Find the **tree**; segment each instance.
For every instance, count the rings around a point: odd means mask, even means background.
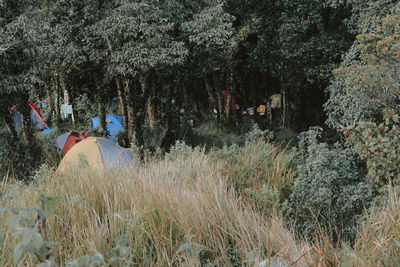
[[[315,123],[322,120],[315,115],[323,112],[315,112],[315,109],[320,109],[325,97],[323,92],[328,83],[331,72],[340,62],[342,53],[346,51],[353,41],[353,37],[347,30],[345,22],[351,15],[350,10],[346,5],[339,5],[335,7],[328,6],[320,1],[289,1],[281,0],[258,6],[255,12],[258,19],[251,25],[259,32],[256,46],[250,55],[250,64],[262,72],[268,77],[272,77],[267,82],[269,94],[280,92],[282,96],[283,106],[282,121],[284,125],[289,122],[300,121],[307,122],[313,115]],[[288,111],[294,107],[295,111],[290,119]]]
[[[341,125],[352,125],[359,121],[367,121],[371,120],[379,123],[382,119],[381,114],[383,109],[396,109],[398,104],[396,95],[400,90],[400,80],[398,74],[400,63],[398,43],[399,30],[397,26],[399,5],[397,5],[397,10],[391,15],[382,20],[382,24],[371,32],[359,35],[352,49],[348,52],[346,60],[343,63],[335,72],[334,78],[328,89],[330,97],[325,107],[328,117],[327,124],[335,128],[340,129]]]
[[[198,13],[193,15],[193,18],[182,24],[182,29],[185,35],[185,38],[190,51],[190,60],[188,63],[196,78],[203,80],[209,100],[209,105],[211,113],[217,106],[220,114],[225,113],[229,118],[229,108],[232,91],[233,67],[234,69],[233,61],[234,51],[236,44],[234,37],[233,20],[235,18],[224,10],[224,2],[216,3],[211,1]],[[222,101],[220,93],[222,89],[228,89],[228,93],[226,101],[227,108],[222,107]],[[217,101],[214,99],[217,94]]]
[[[328,123],[337,128],[341,127],[355,150],[359,152],[361,157],[366,160],[369,177],[379,186],[385,185],[389,181],[399,184],[400,178],[398,168],[399,163],[400,137],[399,129],[400,97],[400,80],[399,76],[400,62],[400,26],[400,4],[395,11],[383,18],[381,24],[372,32],[358,35],[356,47],[360,54],[360,60],[352,62],[354,64],[342,65],[335,73],[335,79],[330,87],[331,97],[325,106],[329,116]]]
[[[96,59],[98,63],[102,59],[106,63],[108,75],[116,80],[123,107],[125,127],[130,141],[134,141],[139,147],[144,145],[142,130],[145,116],[145,104],[151,90],[149,78],[156,72],[165,73],[167,69],[183,63],[188,54],[183,42],[174,39],[173,34],[177,27],[171,20],[163,3],[156,5],[149,1],[134,2],[130,1],[121,1],[113,3],[113,7],[105,11],[103,19],[93,26],[92,31],[101,43],[99,49],[103,50]],[[107,53],[104,53],[103,48],[107,48]],[[92,53],[92,57],[97,56]]]

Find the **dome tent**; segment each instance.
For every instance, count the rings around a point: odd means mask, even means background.
[[[79,166],[80,162],[84,159],[90,169],[101,171],[114,167],[123,168],[133,164],[133,156],[132,152],[119,146],[110,140],[103,137],[102,138],[94,137],[88,137],[75,145],[67,152],[57,168],[57,173],[61,174],[67,172],[70,166]]]
[[[69,131],[69,132],[59,135],[56,139],[56,145],[59,150],[63,156],[76,144],[81,141],[85,139],[85,137],[79,133],[75,131]]]
[[[28,103],[30,107],[30,116],[32,124],[34,124],[37,131],[42,131],[48,129],[49,129],[43,118],[39,109],[33,102],[29,101]],[[12,118],[14,122],[16,128],[21,128],[22,126],[22,115],[21,113],[17,111],[17,106],[14,106],[11,110]]]
[[[119,133],[124,131],[122,120],[122,117],[117,115],[111,114],[106,114],[106,129],[109,133],[109,134],[108,138],[114,142],[117,142],[116,137]],[[99,127],[100,122],[99,121],[99,116],[92,118],[92,126],[91,124],[92,129],[98,129]]]

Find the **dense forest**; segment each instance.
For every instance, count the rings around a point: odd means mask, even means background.
[[[5,191],[11,180],[30,183],[47,170],[57,167],[62,157],[54,146],[54,138],[70,129],[93,136],[107,136],[107,114],[121,115],[123,130],[115,138],[118,144],[133,151],[137,157],[137,168],[149,168],[139,172],[143,188],[130,188],[136,192],[147,191],[146,178],[163,167],[170,176],[170,161],[187,173],[181,177],[199,176],[203,167],[209,176],[216,176],[212,169],[226,179],[227,188],[233,188],[235,196],[221,194],[226,202],[246,201],[241,207],[230,207],[233,215],[227,213],[225,219],[242,226],[248,236],[224,237],[233,230],[227,225],[194,233],[179,225],[181,218],[167,212],[159,216],[171,216],[176,231],[170,245],[161,241],[161,230],[154,229],[160,236],[134,238],[137,246],[129,263],[120,257],[113,266],[205,264],[248,266],[243,255],[255,252],[252,265],[268,256],[279,255],[286,259],[301,258],[301,265],[330,266],[373,266],[380,257],[382,266],[396,266],[400,257],[399,228],[378,214],[393,214],[393,223],[400,218],[398,190],[400,175],[400,3],[396,0],[151,0],[0,0],[0,180]],[[261,236],[256,227],[241,224],[241,215],[248,205],[254,213],[254,225],[267,224],[272,228],[274,223],[263,221],[267,214],[278,214],[283,225],[294,231],[294,239],[311,241],[309,252],[300,252],[298,241],[294,256],[275,248],[261,248],[259,244],[278,239],[251,239]],[[387,222],[385,253],[363,244],[383,237],[367,236],[374,231],[372,218]],[[197,252],[175,260],[175,253],[182,252],[181,243],[196,245]],[[47,130],[39,132],[31,115],[32,110],[41,115]],[[70,252],[61,253],[55,261],[60,264],[76,255],[68,242]],[[347,261],[346,255],[357,255],[358,259],[366,259],[369,252],[371,260]],[[213,237],[203,235],[208,230],[222,237],[213,243]],[[149,218],[142,226],[146,229],[155,221]],[[95,130],[91,122],[97,115],[99,124]],[[197,190],[179,183],[180,190]],[[43,191],[54,193],[45,181]],[[18,124],[13,116],[16,112],[21,116]],[[24,252],[33,254],[26,242]],[[0,264],[9,265],[8,261],[0,257]],[[160,186],[171,186],[166,179]],[[117,248],[133,246],[120,243]],[[96,262],[96,258],[87,258],[87,262]],[[137,202],[147,208],[142,199]],[[14,250],[14,260],[21,261],[16,255]]]
[[[125,144],[133,143],[141,147],[145,144],[143,131],[146,124],[153,127],[155,123],[166,130],[161,145],[166,150],[183,136],[177,131],[180,127],[179,111],[183,111],[197,123],[216,119],[220,125],[237,128],[243,113],[250,107],[267,106],[265,116],[258,120],[261,127],[273,130],[286,127],[298,133],[316,125],[337,130],[339,125],[347,126],[361,120],[379,119],[382,109],[395,106],[393,94],[398,90],[397,66],[397,30],[381,24],[382,19],[390,13],[396,20],[396,1],[244,1],[3,1],[1,3],[1,69],[0,73],[1,95],[1,119],[9,132],[3,135],[2,142],[16,142],[20,139],[9,115],[13,106],[18,105],[24,116],[23,130],[25,141],[34,145],[35,139],[29,120],[27,102],[32,100],[39,108],[41,99],[46,99],[45,120],[50,127],[62,128],[66,123],[61,118],[60,107],[62,103],[73,105],[76,119],[73,128],[87,127],[89,113],[97,113],[100,118],[99,134],[105,133],[105,115],[112,103],[119,105],[116,112],[123,117]],[[270,98],[274,95],[280,98],[279,108],[271,108]]]

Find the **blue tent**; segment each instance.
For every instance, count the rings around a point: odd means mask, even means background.
[[[111,114],[106,114],[106,129],[109,133],[109,134],[108,138],[113,141],[116,142],[116,137],[119,133],[124,131],[122,120],[122,117],[117,115]],[[92,129],[98,129],[99,127],[99,116],[92,118],[92,126],[91,124]]]
[[[49,128],[43,119],[39,109],[38,109],[36,105],[31,102],[29,102],[30,110],[30,116],[32,124],[33,124],[37,131],[43,131]],[[21,128],[22,126],[22,117],[21,113],[16,110],[16,106],[14,106],[11,111],[12,117],[13,120],[16,128]]]

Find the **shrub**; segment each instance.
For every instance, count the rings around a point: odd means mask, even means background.
[[[371,184],[365,176],[363,165],[348,149],[336,148],[329,148],[327,144],[323,143],[318,143],[316,139],[321,132],[318,128],[311,131],[301,136],[305,136],[300,143],[297,153],[302,161],[297,168],[298,174],[293,184],[292,193],[289,200],[285,206],[285,211],[289,216],[288,222],[295,226],[300,232],[312,237],[321,230],[321,226],[326,229],[331,240],[335,242],[340,234],[346,239],[353,240],[360,215],[362,215],[365,208],[368,208],[374,196]]]
[[[350,140],[355,147],[356,150],[360,152],[361,157],[366,160],[368,171],[368,175],[375,184],[381,187],[385,185],[390,181],[396,184],[400,184],[400,124],[399,115],[393,110],[384,110],[383,121],[385,122],[378,124],[372,122],[360,123],[355,126],[344,127],[343,130],[345,134]]]
[[[294,178],[295,171],[287,166],[292,161],[290,153],[269,142],[273,139],[273,134],[268,131],[262,131],[255,125],[252,131],[247,134],[244,146],[239,146],[235,144],[230,146],[225,146],[221,149],[215,150],[210,154],[215,160],[223,163],[221,172],[230,182],[238,192],[253,202],[259,211],[265,214],[274,210],[278,210],[282,201],[288,197],[287,192],[287,188]]]
[[[215,147],[220,148],[226,145],[236,144],[243,145],[244,141],[243,137],[218,124],[216,121],[209,121],[196,126],[195,127],[188,141],[190,141],[190,145],[195,146],[205,146],[208,150]]]
[[[43,158],[41,152],[42,154],[42,148],[40,142],[36,142],[28,144],[23,141],[22,134],[20,134],[20,137],[15,139],[4,129],[0,128],[0,147],[1,145],[0,154],[0,179],[6,176],[10,176],[17,179],[23,180],[27,180],[34,172],[37,166],[41,164]]]

